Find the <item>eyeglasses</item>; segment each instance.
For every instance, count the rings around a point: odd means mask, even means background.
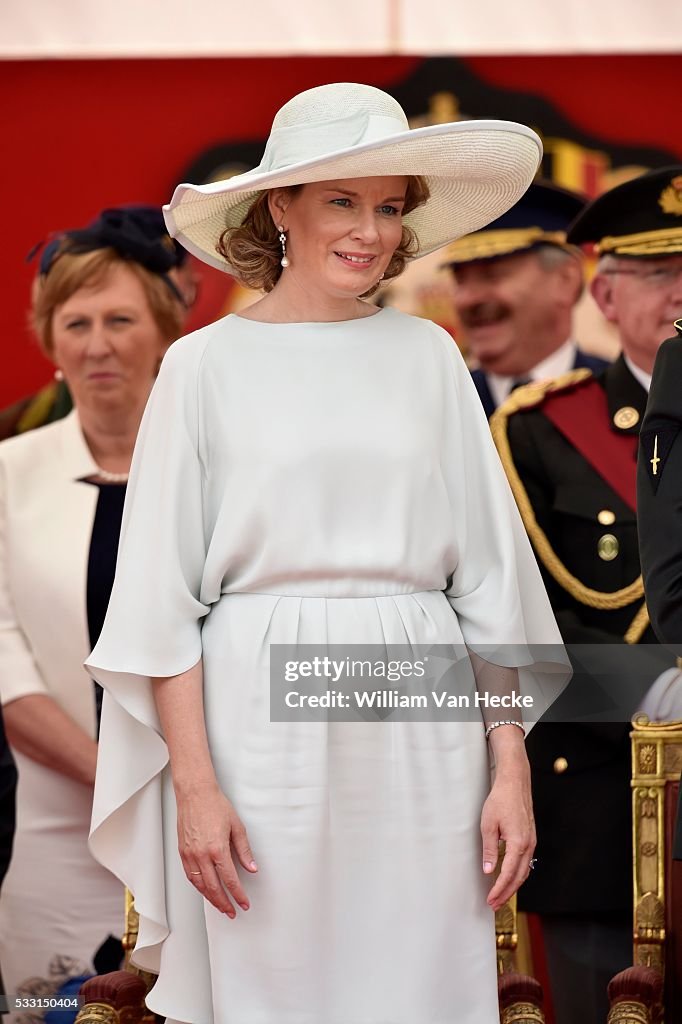
[[[682,263],[672,267],[657,267],[646,270],[624,269],[626,268],[606,270],[602,272],[605,276],[615,276],[617,275],[637,277],[646,284],[655,287],[665,288],[675,283],[682,275]]]

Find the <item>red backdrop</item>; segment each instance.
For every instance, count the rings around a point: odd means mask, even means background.
[[[133,201],[160,203],[167,201],[184,168],[203,150],[231,139],[243,141],[265,139],[275,109],[297,91],[331,80],[364,81],[389,89],[419,68],[422,58],[310,58],[19,62],[0,62],[0,88],[4,97],[3,242],[0,252],[3,287],[3,371],[0,377],[0,406],[22,396],[50,378],[51,370],[32,342],[25,323],[33,266],[23,262],[28,250],[51,231],[82,224],[104,206]],[[664,149],[682,159],[682,140],[679,133],[678,56],[653,56],[473,58],[462,64],[489,85],[542,97],[582,132],[609,143]]]

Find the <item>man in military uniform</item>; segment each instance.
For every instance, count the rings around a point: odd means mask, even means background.
[[[520,201],[509,211],[485,228],[453,243],[446,249],[446,264],[454,274],[456,311],[462,328],[458,336],[467,351],[479,365],[471,374],[488,417],[519,383],[556,376],[579,366],[595,370],[605,368],[605,361],[580,351],[572,337],[572,312],[583,290],[583,259],[579,249],[566,243],[566,228],[584,207],[584,198],[546,182],[534,182]]]
[[[673,648],[678,657],[682,656],[682,319],[674,324],[679,336],[666,340],[657,354],[646,413],[642,425],[638,466],[638,519],[642,568],[648,607],[653,627],[660,641]],[[673,852],[675,859],[682,860],[682,789],[681,785]],[[678,274],[682,278],[682,254],[676,264]]]
[[[682,166],[652,172],[612,189],[587,206],[569,229],[566,240],[571,244],[595,243],[600,261],[590,289],[602,312],[618,329],[623,353],[613,365],[596,375],[578,369],[550,383],[530,385],[514,392],[494,416],[491,425],[543,574],[565,642],[572,644],[647,644],[637,651],[642,690],[637,699],[673,659],[656,644],[647,616],[640,570],[636,522],[636,451],[655,355],[682,303]],[[519,908],[541,915],[558,1024],[604,1022],[607,1010],[606,984],[611,976],[632,963],[632,889],[629,724],[623,723],[573,724],[539,724],[528,738],[538,833],[538,865],[519,895]],[[594,679],[588,677],[587,693],[592,695]],[[616,660],[615,647],[603,656]]]

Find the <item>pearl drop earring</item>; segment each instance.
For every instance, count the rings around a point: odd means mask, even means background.
[[[278,230],[280,231],[279,240],[281,244],[282,252],[282,257],[280,261],[282,268],[286,268],[290,266],[290,261],[286,254],[286,234],[282,225],[278,225]]]
[[[54,379],[58,382],[60,382],[64,380],[63,371],[62,373],[61,369],[56,369],[54,373]]]

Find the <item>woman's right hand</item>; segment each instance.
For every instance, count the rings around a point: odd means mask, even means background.
[[[258,870],[249,843],[245,828],[234,807],[221,791],[217,783],[205,783],[177,796],[179,852],[187,878],[215,908],[233,919],[237,914],[230,897],[244,910],[249,910],[249,902],[238,875],[232,854],[233,850],[239,862],[249,872],[254,873]]]

